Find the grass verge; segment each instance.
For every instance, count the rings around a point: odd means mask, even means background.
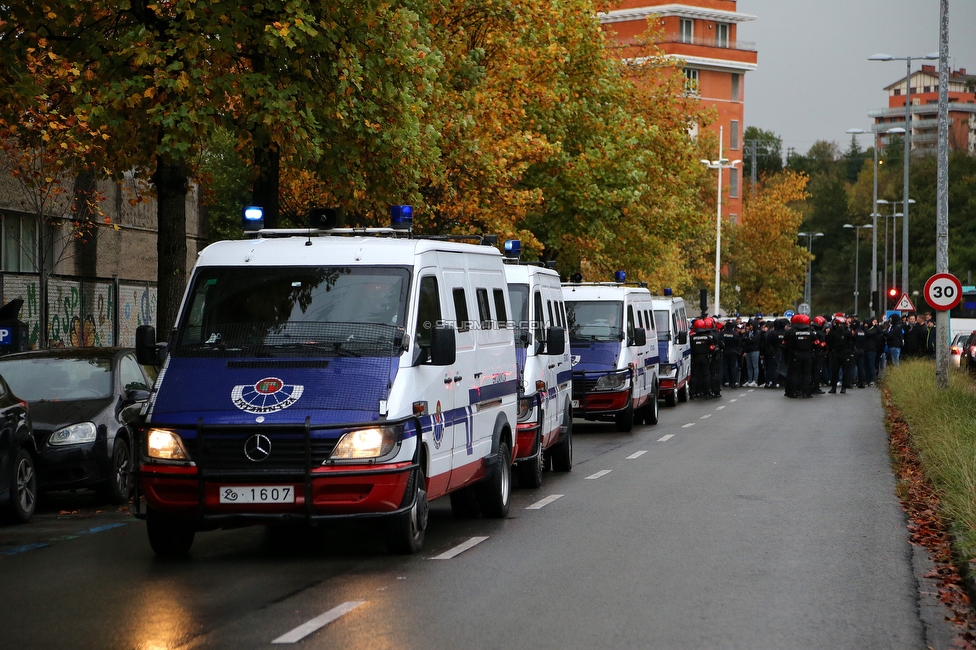
[[[936,389],[934,362],[925,360],[904,361],[900,366],[888,368],[883,382],[889,393],[892,405],[907,425],[910,446],[918,457],[922,472],[938,496],[941,515],[948,523],[954,542],[956,557],[964,563],[976,559],[976,385],[967,373],[952,368],[948,390]]]

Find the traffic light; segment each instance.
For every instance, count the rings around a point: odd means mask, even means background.
[[[895,287],[891,287],[887,292],[888,297],[891,302],[893,307],[898,297],[898,289]],[[886,303],[886,310],[888,306]]]

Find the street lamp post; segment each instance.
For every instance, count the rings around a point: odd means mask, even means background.
[[[699,161],[709,168],[718,170],[717,195],[716,257],[715,262],[715,308],[714,313],[718,315],[721,311],[720,296],[721,264],[721,234],[722,212],[722,169],[734,169],[742,160],[730,161],[722,157],[724,129],[720,126],[719,143],[719,154],[718,159],[713,161],[705,160]]]
[[[808,252],[811,257],[808,258],[807,268],[804,291],[804,304],[810,305],[812,299],[812,242],[814,238],[823,237],[824,233],[821,232],[817,233],[798,232],[797,235],[808,239]]]
[[[909,173],[911,134],[911,63],[913,59],[930,60],[939,58],[939,52],[934,52],[922,56],[910,57],[896,57],[885,54],[876,54],[869,57],[869,61],[883,61],[902,60],[906,61],[906,81],[904,157],[903,184],[903,198],[904,208],[902,254],[902,292],[907,295],[909,291],[909,211],[908,206],[909,202]]]
[[[845,224],[843,228],[854,229],[855,235],[855,271],[854,294],[854,316],[858,316],[859,310],[859,232],[863,229],[873,229],[873,224],[859,225]]]

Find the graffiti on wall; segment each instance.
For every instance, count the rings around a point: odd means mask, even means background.
[[[119,345],[127,347],[135,346],[135,330],[140,325],[155,325],[157,310],[157,290],[154,286],[121,284],[119,291]]]

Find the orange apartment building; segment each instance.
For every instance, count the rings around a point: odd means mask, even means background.
[[[737,40],[738,23],[754,20],[756,16],[737,13],[735,0],[688,0],[678,3],[661,0],[623,0],[617,8],[599,15],[601,23],[622,47],[634,43],[637,36],[647,31],[649,18],[660,22],[663,33],[656,41],[665,55],[685,61],[684,73],[689,81],[689,88],[698,94],[703,105],[717,110],[717,120],[709,127],[717,137],[721,126],[723,134],[723,157],[732,160],[745,158],[743,144],[744,74],[757,68],[757,51],[754,43]],[[742,206],[741,168],[723,171],[723,215],[735,223]]]
[[[921,70],[913,72],[910,76],[912,126],[911,147],[914,155],[936,154],[938,139],[938,92],[939,74],[936,65],[922,65]],[[948,120],[949,124],[948,141],[950,150],[963,150],[976,155],[976,94],[973,90],[974,75],[968,75],[964,67],[956,71],[949,71],[948,90]],[[889,97],[888,108],[869,111],[868,115],[875,120],[874,132],[883,132],[893,128],[905,128],[906,79],[902,78],[885,88]],[[889,144],[891,136],[881,135],[880,140],[882,148]]]

